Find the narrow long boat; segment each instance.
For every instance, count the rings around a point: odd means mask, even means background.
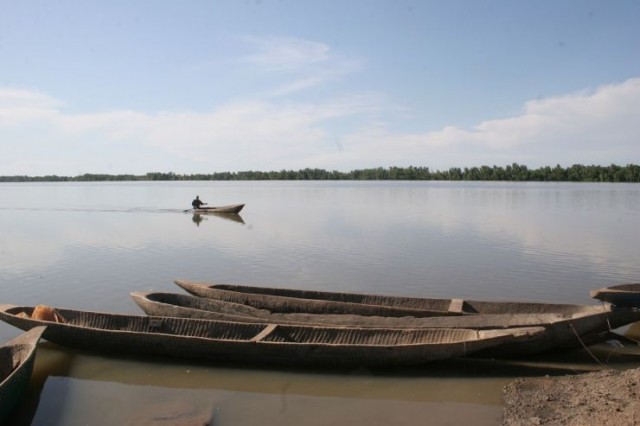
[[[27,388],[32,375],[38,341],[41,337],[46,327],[35,327],[29,331],[18,336],[0,347],[0,422],[7,417],[20,402]]]
[[[193,210],[194,212],[201,213],[227,213],[236,214],[240,212],[246,204],[235,204],[233,205],[222,206],[214,207],[201,207]]]
[[[150,293],[132,292],[131,296],[135,303],[148,315],[219,320],[243,322],[352,327],[399,329],[440,328],[465,328],[478,330],[520,327],[543,327],[546,332],[543,337],[535,342],[517,342],[500,346],[497,350],[486,350],[479,354],[497,357],[507,357],[524,356],[556,349],[565,349],[587,344],[591,344],[608,339],[611,325],[618,327],[640,320],[640,311],[628,309],[615,310],[609,305],[584,306],[581,310],[569,313],[529,313],[487,314],[425,317],[388,317],[345,314],[276,313],[233,302],[172,293]]]
[[[257,292],[257,293],[250,292],[236,291],[239,286],[220,285],[182,280],[176,280],[175,283],[189,293],[196,296],[227,301],[251,306],[260,309],[266,309],[272,312],[291,313],[336,314],[350,314],[372,316],[400,317],[404,316],[425,317],[453,315],[461,315],[461,311],[456,313],[455,308],[448,310],[436,304],[431,308],[427,307],[421,308],[397,306],[389,306],[337,300],[310,299]],[[251,290],[254,287],[246,287]]]
[[[631,307],[640,308],[640,283],[632,283],[630,284],[624,284],[593,290],[590,293],[591,297],[602,301],[607,302],[619,307]]]
[[[532,327],[498,330],[442,329],[401,329],[305,326],[232,322],[178,318],[123,315],[65,309],[55,309],[62,322],[49,322],[29,318],[34,308],[28,306],[0,305],[0,320],[25,330],[42,325],[48,325],[42,337],[56,344],[101,353],[119,353],[260,364],[351,366],[400,366],[418,365],[431,361],[463,356],[482,350],[517,341],[540,339],[544,333],[544,328]]]
[[[215,284],[185,280],[176,280],[175,283],[192,295],[243,304],[273,312],[288,313],[322,313],[392,316],[404,316],[425,317],[447,315],[547,313],[556,313],[566,315],[593,310],[591,305],[501,301],[483,301],[460,299],[440,299],[331,292],[280,288],[273,288],[224,284]]]

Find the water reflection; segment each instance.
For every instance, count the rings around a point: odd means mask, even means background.
[[[638,281],[640,270],[635,253],[639,252],[640,230],[636,223],[640,208],[640,187],[631,185],[404,182],[168,182],[160,183],[96,184],[0,185],[0,227],[4,232],[0,244],[0,297],[22,279],[21,292],[36,291],[30,285],[41,277],[50,281],[35,286],[46,295],[85,278],[83,271],[107,272],[109,286],[133,279],[147,286],[161,282],[169,288],[176,277],[334,290],[433,297],[490,298],[590,303],[589,290],[619,283]],[[250,226],[237,227],[231,222],[245,223],[241,216],[189,214],[189,220],[181,220],[185,196],[195,191],[222,204],[238,197],[252,204]],[[13,199],[20,199],[20,210],[16,210]]]
[[[149,386],[139,386],[55,377],[48,381],[44,390],[44,395],[51,395],[50,399],[43,400],[42,409],[37,412],[33,424],[52,425],[114,425],[207,424],[243,426],[261,425],[265,426],[302,425],[317,426],[330,424],[337,425],[363,426],[374,424],[424,424],[424,418],[430,418],[429,425],[463,424],[470,418],[474,418],[474,425],[495,425],[502,408],[498,405],[402,401],[359,398],[317,397],[285,393],[280,395],[245,392],[231,392],[217,388],[192,390],[188,389],[175,390]],[[73,407],[59,395],[66,395],[76,401]]]
[[[239,223],[244,225],[245,223],[243,219],[240,214],[228,213],[216,213],[212,212],[208,213],[201,213],[195,212],[192,217],[192,221],[199,227],[202,221],[208,220],[209,217],[215,217],[221,219]]]
[[[472,417],[476,425],[493,425],[501,410],[501,389],[511,379],[525,376],[562,375],[605,368],[624,368],[640,356],[638,349],[630,346],[622,351],[606,344],[593,346],[590,354],[583,350],[540,356],[525,360],[501,361],[486,359],[460,359],[433,363],[422,368],[400,369],[359,369],[352,371],[252,368],[231,368],[209,363],[195,363],[155,358],[106,358],[89,353],[72,351],[49,343],[42,343],[38,354],[32,387],[38,391],[31,393],[15,418],[24,421],[13,424],[44,424],[51,425],[84,424],[155,424],[161,416],[167,424],[180,419],[197,421],[214,418],[214,424],[253,425],[335,424],[356,426],[374,424],[410,424],[422,424],[427,417],[433,425],[465,423]],[[104,410],[105,402],[118,409]]]
[[[640,281],[639,244],[640,185],[401,182],[149,182],[145,183],[0,185],[0,301],[27,305],[46,304],[77,309],[141,314],[128,295],[132,291],[178,291],[172,281],[177,278],[329,290],[431,297],[592,303],[588,291],[617,283]],[[459,423],[487,415],[495,425],[503,385],[513,377],[572,372],[602,368],[584,349],[571,358],[566,355],[501,363],[461,360],[403,372],[360,371],[332,372],[277,371],[254,368],[236,369],[159,360],[107,359],[44,345],[38,352],[35,385],[23,413],[36,424],[96,424],[108,406],[114,425],[135,421],[136,404],[157,409],[156,402],[191,400],[204,412],[216,406],[221,424],[323,424],[383,424],[417,423],[443,415],[453,424],[456,413],[468,414]],[[239,215],[190,215],[179,208],[195,192],[222,205],[239,198],[252,205],[248,227]],[[630,345],[620,348],[605,346],[590,349],[604,365],[622,368],[639,365],[640,353]],[[6,324],[0,324],[0,337],[7,338],[18,332]],[[263,409],[264,420],[250,415]]]

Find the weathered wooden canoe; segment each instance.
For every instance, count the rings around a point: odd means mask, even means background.
[[[47,325],[43,338],[60,345],[102,353],[123,353],[137,355],[149,355],[259,364],[352,366],[401,366],[418,365],[431,361],[462,356],[481,350],[512,342],[539,339],[545,333],[543,328],[529,327],[500,330],[438,329],[398,329],[304,326],[248,323],[163,317],[133,316],[63,309],[55,310],[65,321],[60,323],[35,320],[30,318],[33,307],[9,305],[0,305],[0,319],[21,329],[28,329],[41,325]]]
[[[37,345],[46,327],[35,327],[29,331],[18,336],[0,347],[0,422],[8,416],[18,404],[27,388],[32,375]]]
[[[377,316],[400,317],[404,316],[425,317],[453,315],[460,315],[460,312],[444,309],[440,306],[435,306],[431,309],[427,308],[419,309],[412,307],[378,305],[346,301],[311,299],[249,292],[235,291],[236,286],[220,285],[212,285],[208,283],[203,283],[184,280],[175,280],[176,284],[195,296],[222,300],[251,306],[260,309],[266,309],[272,312],[289,313],[338,314],[350,314],[370,316]]]
[[[229,213],[236,214],[240,212],[246,204],[236,204],[232,205],[213,207],[201,207],[193,210],[198,213]]]
[[[387,317],[344,314],[272,313],[267,310],[227,301],[170,293],[145,293],[135,292],[130,294],[135,303],[148,315],[246,322],[298,325],[341,326],[371,328],[406,329],[421,328],[465,328],[478,330],[520,327],[544,327],[546,331],[544,337],[533,342],[517,342],[500,346],[497,351],[489,350],[479,354],[500,357],[524,356],[556,349],[565,349],[579,346],[583,344],[591,344],[608,339],[611,326],[618,327],[640,320],[640,311],[629,309],[613,309],[611,305],[584,306],[582,310],[571,313],[530,313],[486,314],[426,317]]]
[[[632,283],[630,284],[625,284],[613,286],[590,291],[591,297],[602,301],[607,302],[619,307],[633,307],[640,308],[640,283]]]
[[[550,313],[565,315],[592,311],[592,307],[588,305],[504,301],[482,301],[458,299],[439,299],[329,292],[223,284],[215,284],[176,279],[176,284],[191,294],[201,297],[223,300],[247,305],[260,309],[283,313],[312,313],[353,314],[362,315],[427,317],[440,315]]]

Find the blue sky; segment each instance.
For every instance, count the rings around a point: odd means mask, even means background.
[[[535,168],[551,164],[640,164],[640,1],[480,1],[286,1],[17,1],[0,0],[0,175],[164,172],[201,173],[220,171],[296,169],[308,167],[343,170],[383,166],[425,166],[433,169],[519,163]]]

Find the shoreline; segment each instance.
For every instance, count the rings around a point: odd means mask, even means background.
[[[633,425],[640,424],[640,367],[626,370],[609,369],[566,376],[519,378],[507,384],[503,389],[503,414],[501,420],[501,425],[533,425],[558,424],[580,426],[599,424]]]

